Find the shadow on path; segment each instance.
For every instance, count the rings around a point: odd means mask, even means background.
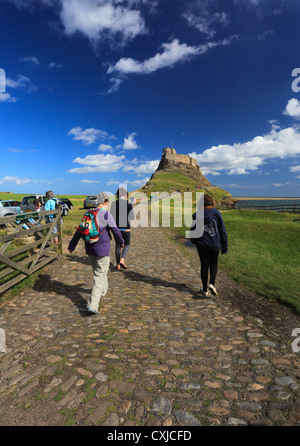
[[[86,311],[87,301],[81,295],[81,293],[90,294],[91,290],[90,288],[83,288],[78,284],[72,285],[68,285],[64,283],[51,279],[51,275],[40,275],[33,288],[33,290],[40,292],[54,292],[58,294],[66,297],[73,302],[74,305],[78,308],[79,312],[82,317],[88,317],[93,314]]]
[[[197,295],[198,297],[198,291],[188,286],[187,284],[183,283],[179,283],[167,281],[162,279],[142,274],[132,271],[124,271],[124,274],[127,279],[134,281],[139,281],[152,284],[154,286],[170,288],[174,288],[178,290],[179,291],[186,291],[190,293],[194,296]]]

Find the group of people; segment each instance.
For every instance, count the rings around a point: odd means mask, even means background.
[[[128,200],[128,194],[125,189],[119,188],[117,192],[117,200],[112,203],[111,210],[108,210],[109,204],[109,196],[104,192],[97,194],[97,215],[99,230],[101,236],[98,241],[92,244],[85,242],[85,249],[90,261],[94,275],[92,290],[87,305],[87,311],[94,314],[98,313],[99,305],[101,298],[106,295],[108,288],[108,281],[107,276],[110,263],[110,232],[112,232],[115,240],[115,252],[118,270],[127,268],[125,260],[129,250],[131,238],[130,225],[130,218],[132,215],[132,205]],[[70,254],[74,251],[80,239],[79,233],[76,231],[68,247]]]
[[[99,230],[101,236],[98,241],[92,244],[85,242],[85,249],[88,256],[94,273],[94,277],[91,294],[87,303],[87,311],[92,314],[97,314],[99,309],[100,300],[108,292],[108,280],[107,276],[110,263],[110,231],[113,235],[115,240],[115,253],[117,265],[116,266],[117,270],[124,269],[128,269],[125,260],[129,250],[131,240],[130,219],[133,218],[132,205],[128,200],[128,194],[125,189],[119,188],[117,192],[117,200],[112,202],[110,211],[108,210],[109,204],[109,196],[104,192],[97,194],[97,215]],[[228,248],[228,239],[224,221],[221,214],[214,206],[214,201],[210,195],[204,194],[204,229],[203,233],[200,237],[190,240],[196,245],[201,264],[201,273],[202,287],[200,291],[203,297],[208,297],[208,289],[214,295],[218,294],[215,285],[218,266],[218,260],[219,252],[226,255]],[[71,254],[74,251],[80,239],[79,233],[76,231],[69,244],[68,249]],[[197,224],[198,212],[193,215],[193,225],[191,229]],[[208,276],[210,273],[210,281],[208,286]]]

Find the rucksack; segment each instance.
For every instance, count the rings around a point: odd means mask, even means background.
[[[106,228],[100,233],[97,216],[99,209],[91,209],[85,213],[80,224],[77,227],[77,231],[80,237],[86,242],[91,244],[97,242],[104,232]]]
[[[61,206],[61,216],[63,217],[68,215],[68,207],[63,201],[58,199],[54,197],[52,198],[55,202],[55,209],[58,209],[59,207],[60,204]]]

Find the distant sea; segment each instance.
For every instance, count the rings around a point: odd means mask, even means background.
[[[266,207],[281,206],[285,205],[287,206],[296,205],[300,206],[300,198],[252,198],[240,197],[242,198],[235,197],[239,201],[238,202],[235,206],[235,208],[240,209],[252,207],[253,209],[258,208],[256,209],[260,209],[263,207],[268,206]]]

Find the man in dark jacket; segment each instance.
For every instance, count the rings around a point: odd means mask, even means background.
[[[98,214],[97,214],[99,229],[101,236],[98,241],[92,244],[85,242],[85,248],[93,269],[94,275],[94,279],[91,294],[87,306],[87,310],[92,313],[98,313],[98,309],[101,298],[107,293],[108,285],[107,275],[110,262],[110,237],[107,229],[110,229],[114,236],[116,243],[122,246],[124,245],[124,240],[112,216],[108,210],[109,198],[103,191],[97,195],[97,204]],[[71,254],[74,251],[80,238],[77,230],[69,244],[68,249]]]
[[[218,266],[218,260],[219,252],[226,255],[228,248],[228,239],[224,221],[221,214],[214,206],[214,202],[211,196],[205,193],[204,198],[204,230],[201,237],[192,239],[190,240],[196,245],[201,263],[201,272],[202,288],[200,292],[204,297],[208,297],[208,272],[210,272],[210,282],[209,289],[213,295],[217,294],[215,284]],[[197,213],[193,214],[193,219],[197,225]]]

